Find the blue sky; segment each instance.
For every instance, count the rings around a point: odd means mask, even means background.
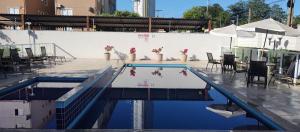
[[[202,5],[203,6],[207,5],[207,1],[205,0],[156,0],[156,9],[159,10],[163,10],[160,14],[159,13],[160,17],[173,17],[177,18],[178,17],[182,17],[183,12],[188,9],[189,9],[194,6]],[[132,0],[117,0],[117,9],[120,10],[124,10],[133,11]],[[228,6],[241,0],[210,0],[210,4],[217,3],[218,3],[223,6],[223,8],[227,9]],[[298,1],[296,0],[295,9],[295,14],[298,15],[300,14],[300,7],[299,0]],[[276,3],[282,6],[284,10],[287,10],[286,3],[287,0],[284,0],[281,2]],[[270,3],[278,0],[266,0],[267,3]]]

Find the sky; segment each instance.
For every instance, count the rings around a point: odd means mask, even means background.
[[[156,0],[156,10],[164,10],[159,13],[160,18],[161,17],[170,17],[179,18],[183,16],[184,11],[193,7],[193,6],[197,6],[201,5],[202,6],[206,6],[207,4],[207,0]],[[133,9],[132,0],[117,0],[117,10],[122,10],[133,11]],[[208,0],[210,1],[209,3],[211,4],[218,3],[225,9],[227,9],[229,5],[233,4],[241,0]],[[300,7],[299,0],[296,0],[295,7],[295,15],[300,15]],[[275,3],[281,5],[284,10],[287,11],[286,2],[288,0],[284,0],[281,2]],[[279,0],[266,0],[266,3],[270,3]]]

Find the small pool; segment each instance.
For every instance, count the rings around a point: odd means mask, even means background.
[[[203,74],[186,65],[176,64],[126,64],[115,72],[110,66],[95,75],[88,78],[64,78],[69,83],[57,84],[60,79],[53,79],[41,78],[37,79],[39,83],[32,81],[28,83],[24,82],[3,90],[0,89],[0,101],[1,105],[0,112],[0,128],[24,128],[47,129],[108,129],[112,130],[129,129],[141,130],[145,129],[152,130],[164,130],[168,129],[185,130],[283,130],[283,128],[266,116],[225,90],[222,86],[216,84]],[[16,106],[19,105],[29,108],[20,110]],[[7,118],[6,113],[13,114]],[[11,122],[4,122],[8,119]]]

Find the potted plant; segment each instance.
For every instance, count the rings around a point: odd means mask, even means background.
[[[160,61],[164,60],[163,59],[163,54],[161,54],[163,47],[160,48],[151,50],[153,51],[152,52],[156,53],[158,58],[157,60]]]
[[[130,51],[130,61],[135,61],[136,59],[136,49],[135,48],[131,48]]]
[[[115,47],[108,45],[105,47],[105,51],[106,51],[104,54],[105,60],[109,61],[111,56],[110,51]]]
[[[184,49],[183,51],[179,51],[182,53],[181,60],[182,62],[186,62],[187,60],[188,54],[187,56],[188,49]]]

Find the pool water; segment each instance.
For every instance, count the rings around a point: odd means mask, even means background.
[[[72,87],[79,85],[78,83],[36,83],[20,89],[19,89],[8,94],[0,97],[0,128],[30,128],[39,129],[43,128],[54,129],[56,128],[56,121],[55,117],[56,113],[55,101],[60,97],[72,89]]]
[[[262,130],[269,129],[250,115],[229,100],[212,87],[189,71],[183,68],[142,67],[126,67],[114,81],[111,86],[102,95],[84,118],[83,117],[76,127],[86,129],[92,128],[99,129],[184,129],[221,130]]]

